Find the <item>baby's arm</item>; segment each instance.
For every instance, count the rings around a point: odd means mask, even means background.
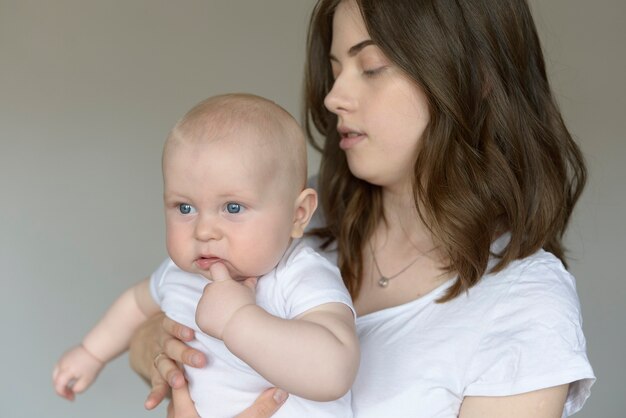
[[[346,305],[339,303],[329,303],[317,307],[292,320],[275,317],[256,305],[248,307],[232,318],[224,332],[224,341],[229,350],[247,363],[274,385],[298,396],[317,401],[330,401],[343,396],[351,387],[357,372],[359,361],[358,341],[355,330],[353,313]]]
[[[212,336],[222,339],[230,351],[248,364],[274,385],[298,396],[317,401],[329,401],[341,397],[350,389],[357,372],[359,361],[358,339],[355,332],[354,315],[349,307],[341,303],[328,303],[307,311],[295,319],[289,320],[273,316],[255,304],[254,291],[248,286],[223,277],[228,274],[223,266],[216,265],[211,268],[214,282],[206,287],[196,313],[196,321],[200,329]]]
[[[150,316],[158,312],[159,308],[149,292],[149,279],[145,279],[133,287],[125,291],[113,304],[98,323],[86,336],[81,344],[71,349],[64,354],[55,366],[53,374],[53,381],[56,392],[67,399],[73,400],[76,394],[84,391],[94,380],[105,364],[127,349],[133,334],[140,324]]]

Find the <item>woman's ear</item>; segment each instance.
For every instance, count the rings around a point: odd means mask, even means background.
[[[316,191],[311,188],[305,188],[299,195],[295,202],[294,218],[291,235],[292,238],[302,238],[304,231],[317,207],[318,200]]]

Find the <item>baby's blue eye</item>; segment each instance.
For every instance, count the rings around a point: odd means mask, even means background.
[[[183,203],[179,205],[179,210],[181,214],[185,214],[186,215],[196,211],[195,210],[191,205]]]
[[[243,209],[243,208],[240,204],[236,203],[227,203],[226,208],[227,212],[231,214],[236,214],[240,213]]]

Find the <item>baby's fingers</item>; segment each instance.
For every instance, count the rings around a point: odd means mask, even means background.
[[[87,378],[83,376],[76,379],[73,379],[68,382],[68,388],[70,388],[74,394],[82,393],[83,392],[87,389],[91,382],[91,379]]]
[[[257,277],[249,277],[243,281],[243,284],[247,287],[254,291],[256,288],[257,283],[258,279]]]
[[[228,271],[225,265],[221,263],[216,263],[211,266],[209,270],[211,274],[211,277],[214,282],[217,282],[233,280]]]
[[[76,379],[73,374],[66,370],[61,370],[56,368],[53,374],[53,385],[56,393],[60,396],[71,401],[74,400],[75,396],[73,389]]]

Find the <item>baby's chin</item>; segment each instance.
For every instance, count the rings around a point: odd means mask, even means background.
[[[186,268],[181,269],[189,273],[201,275],[207,279],[213,281],[210,270],[211,265],[219,262],[224,265],[227,269],[229,276],[234,280],[238,282],[242,282],[251,277],[259,277],[260,275],[251,274],[247,274],[237,269],[230,263],[224,260],[222,260],[212,263],[208,266],[204,265],[203,264],[201,268],[196,261],[192,262],[191,265]]]
[[[229,273],[232,279],[239,282],[242,282],[252,277],[254,277],[258,278],[266,274],[267,273],[251,273],[249,274],[238,271],[232,270],[229,267]]]
[[[240,266],[240,268],[234,265],[228,260],[221,260],[220,262],[226,267],[231,278],[236,281],[241,282],[253,277],[255,278],[259,278],[269,273],[272,269],[265,271],[268,267],[266,266]]]

